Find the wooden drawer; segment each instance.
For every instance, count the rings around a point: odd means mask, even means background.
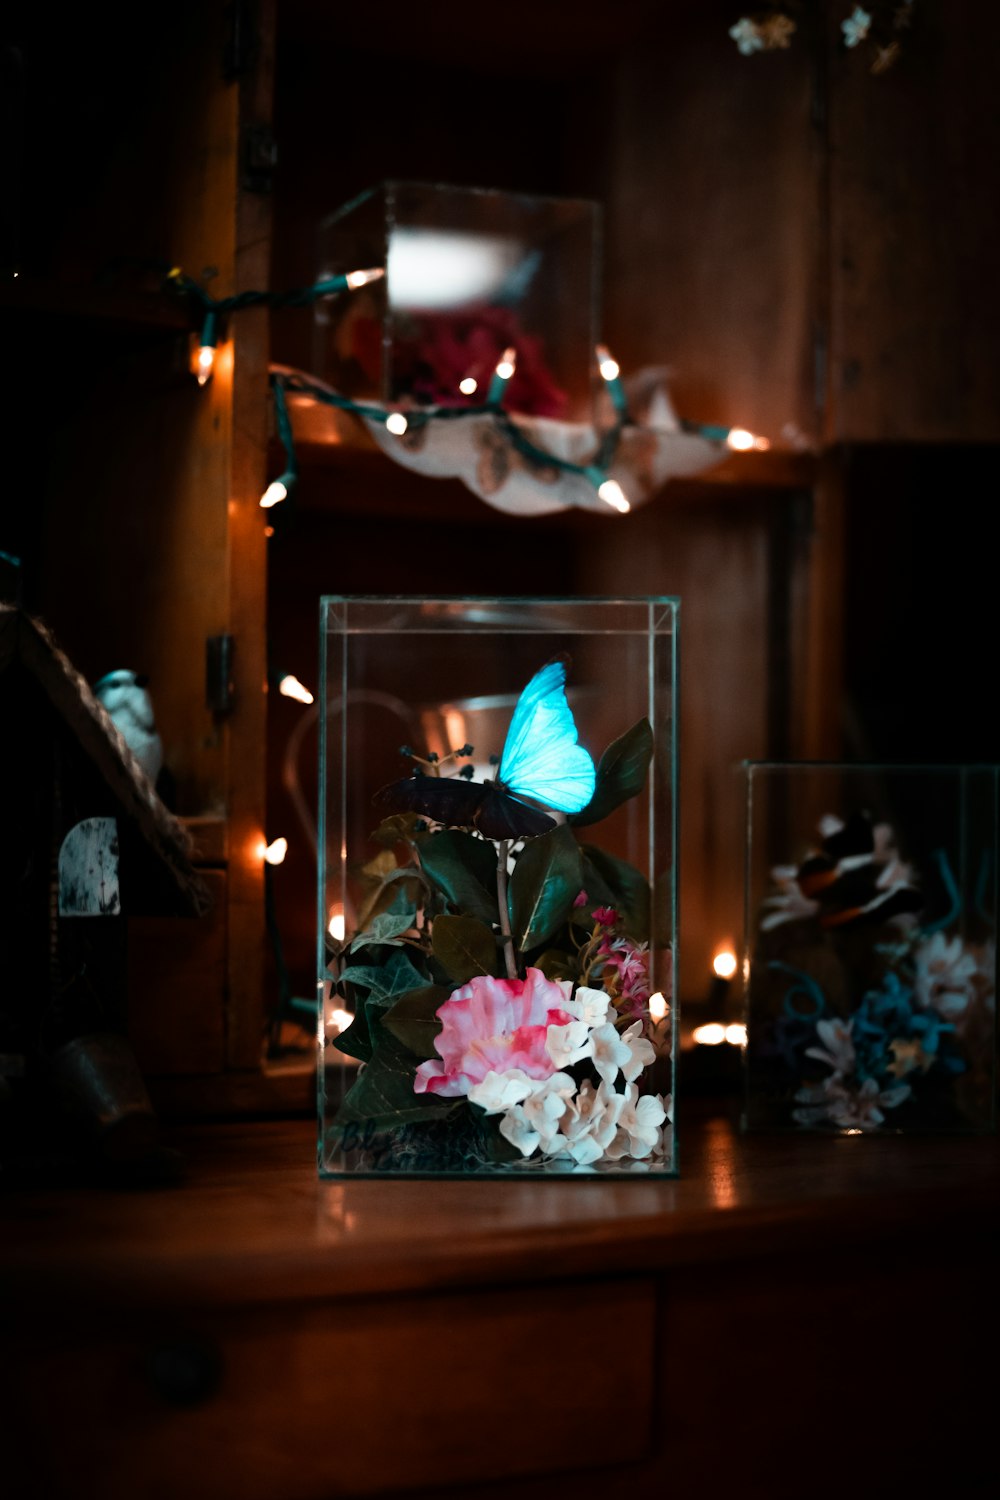
[[[651,1280],[613,1278],[552,1286],[366,1301],[344,1306],[244,1309],[188,1321],[136,1319],[136,1332],[102,1326],[102,1340],[34,1338],[7,1360],[18,1373],[19,1431],[32,1433],[37,1488],[15,1493],[125,1500],[324,1500],[331,1496],[369,1496],[422,1487],[436,1492],[451,1486],[639,1463],[651,1449],[654,1376],[655,1291]]]

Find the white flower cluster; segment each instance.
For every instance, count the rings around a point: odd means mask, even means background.
[[[936,1010],[947,1022],[955,1023],[960,1029],[967,1012],[979,993],[983,992],[988,1005],[993,999],[992,975],[993,951],[988,947],[985,956],[989,961],[984,965],[956,934],[949,940],[941,930],[915,948],[915,997],[920,1008]]]
[[[838,1073],[834,1073],[820,1083],[803,1085],[796,1093],[795,1098],[803,1107],[792,1111],[793,1117],[798,1123],[809,1126],[829,1122],[842,1129],[865,1132],[876,1129],[886,1121],[884,1111],[896,1107],[911,1095],[910,1085],[899,1083],[881,1089],[876,1079],[868,1078],[861,1082],[846,1080]]]
[[[566,1024],[548,1026],[545,1046],[556,1070],[544,1080],[531,1078],[519,1067],[501,1073],[491,1071],[468,1091],[469,1100],[491,1115],[501,1114],[500,1133],[527,1158],[539,1151],[546,1159],[567,1158],[582,1168],[601,1160],[646,1159],[662,1148],[664,1123],[669,1113],[659,1095],[640,1095],[637,1078],[656,1056],[652,1044],[642,1036],[643,1022],[638,1020],[621,1033],[615,1026],[616,1011],[605,991],[581,988],[561,1006],[573,1018]],[[600,1079],[596,1087],[590,1079],[579,1083],[566,1069],[587,1059]]]
[[[740,54],[748,56],[758,51],[787,49],[796,28],[795,22],[779,12],[756,18],[744,17],[729,29],[728,35],[736,42]]]
[[[861,7],[856,5],[851,15],[841,23],[845,46],[852,49],[867,37],[872,23],[872,15]]]

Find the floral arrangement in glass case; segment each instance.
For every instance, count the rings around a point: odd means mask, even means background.
[[[747,1046],[751,1076],[783,1081],[792,1119],[798,1126],[857,1132],[927,1127],[954,1127],[991,1116],[995,951],[989,914],[963,922],[962,901],[945,852],[936,851],[934,910],[943,899],[948,909],[931,920],[926,915],[932,903],[917,870],[900,856],[893,828],[858,812],[845,821],[829,814],[819,823],[819,840],[799,864],[772,868],[773,891],[758,911],[751,974],[751,1016]],[[974,942],[965,934],[974,928],[983,935]]]
[[[354,932],[334,947],[328,971],[332,994],[353,1018],[329,1043],[358,1067],[328,1130],[327,1148],[358,1155],[366,1170],[648,1170],[670,1150],[670,1100],[655,1087],[664,1061],[649,1010],[650,889],[641,871],[588,841],[584,831],[643,790],[654,750],[649,720],[640,720],[607,748],[596,765],[580,742],[565,690],[567,658],[558,656],[545,663],[519,695],[493,776],[475,780],[471,744],[439,756],[400,749],[415,769],[376,793],[378,854],[361,871],[367,892]]]

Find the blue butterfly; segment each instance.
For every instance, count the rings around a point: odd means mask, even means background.
[[[578,743],[577,728],[565,694],[566,659],[560,656],[548,662],[535,674],[519,696],[506,737],[496,779],[479,783],[456,777],[433,777],[419,772],[379,790],[374,803],[387,813],[416,812],[447,826],[474,828],[490,839],[500,840],[539,835],[556,826],[553,818],[522,798],[568,814],[579,812],[592,800],[596,783],[595,765],[588,751]]]

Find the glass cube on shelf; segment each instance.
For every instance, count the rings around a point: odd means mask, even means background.
[[[599,379],[594,355],[598,330],[600,207],[594,202],[420,182],[386,181],[325,218],[320,228],[319,279],[358,270],[384,269],[386,275],[353,292],[316,302],[314,373],[352,400],[418,406],[479,406],[487,399],[497,366],[508,349],[514,350],[514,369],[503,389],[504,406],[515,413],[566,420],[590,421]]]
[[[677,601],[668,598],[484,599],[326,596],[321,601],[319,917],[319,1168],[321,1175],[676,1175],[672,1126],[675,942]]]
[[[996,1041],[995,1026],[998,800],[998,767],[747,762],[747,795],[745,1128],[812,1129],[839,1133],[992,1130],[996,1119]]]

